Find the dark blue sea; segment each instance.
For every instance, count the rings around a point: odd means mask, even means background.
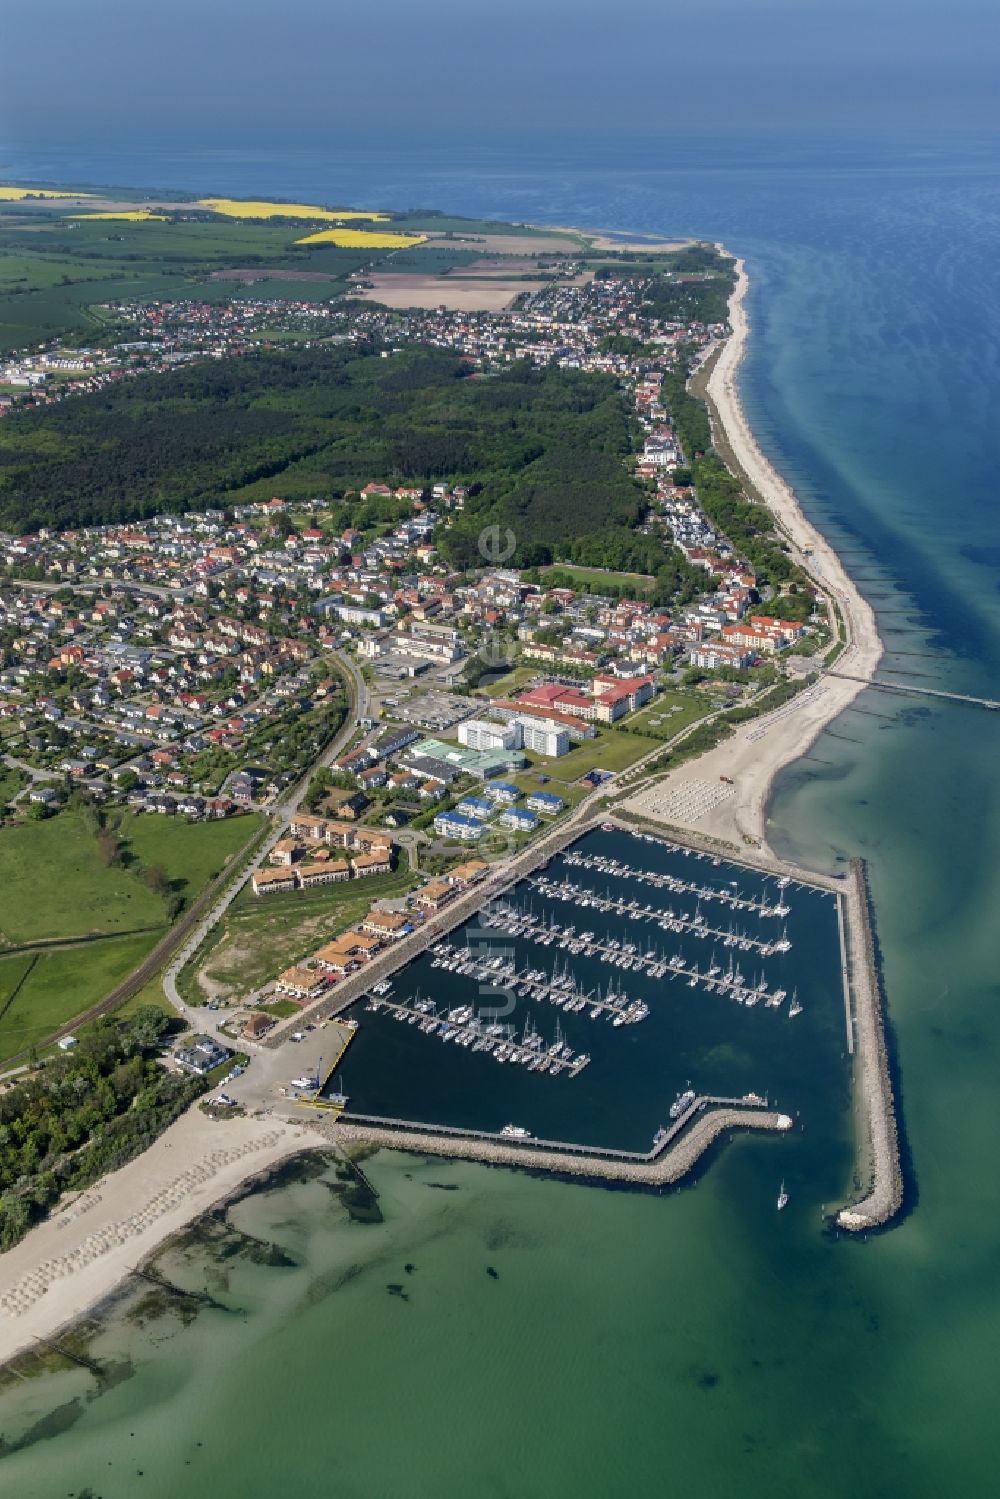
[[[233,1208],[231,1224],[287,1252],[284,1266],[201,1242],[171,1252],[170,1273],[213,1292],[231,1311],[108,1326],[106,1347],[133,1360],[133,1375],[94,1400],[82,1372],[1,1396],[0,1432],[36,1430],[31,1446],[0,1461],[0,1481],[27,1499],[84,1490],[106,1495],[238,1494],[555,1495],[694,1492],[704,1496],[979,1495],[994,1491],[1000,1447],[994,1410],[1000,1366],[1000,1179],[996,1159],[1000,1046],[1000,714],[868,690],[780,781],[769,814],[774,845],[822,868],[855,853],[869,859],[903,1119],[908,1195],[904,1220],[890,1232],[849,1243],[824,1228],[828,1200],[850,1189],[848,1094],[833,1071],[823,1103],[838,1121],[821,1161],[809,1136],[741,1139],[718,1152],[692,1188],[660,1197],[603,1191],[481,1167],[381,1154],[364,1165],[381,1198],[382,1222],[352,1220],[327,1181],[288,1181]],[[602,136],[228,152],[0,148],[3,176],[403,207],[719,239],[749,262],[753,342],[741,377],[746,407],[762,444],[872,600],[888,650],[883,677],[1000,698],[1000,172],[996,138],[629,135]],[[783,1175],[793,1198],[779,1219],[773,1201]]]

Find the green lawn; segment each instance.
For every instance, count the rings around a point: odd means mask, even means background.
[[[655,701],[629,720],[629,724],[648,737],[659,740],[669,739],[686,727],[711,711],[711,704],[696,694],[671,691],[665,691],[658,696]]]
[[[615,597],[625,585],[633,585],[640,596],[651,588],[655,580],[650,574],[618,572],[572,564],[557,563],[538,569],[544,587],[554,586],[547,576],[551,574],[569,575],[571,581],[566,585],[577,591],[601,594],[608,591]]]
[[[20,771],[15,768],[0,764],[0,807],[7,805],[22,790],[28,778]]]
[[[93,933],[120,933],[165,925],[165,901],[148,889],[135,874],[124,868],[106,868],[101,862],[95,838],[77,812],[69,811],[43,822],[30,822],[0,831],[0,889],[4,890],[0,913],[0,943],[11,947],[38,940],[72,938]]]
[[[249,842],[266,820],[262,814],[252,814],[207,823],[191,824],[180,818],[149,815],[135,816],[129,814],[123,821],[121,834],[144,868],[162,863],[171,882],[178,886],[183,882],[181,892],[189,900],[223,870],[227,861]]]
[[[589,786],[566,782],[553,776],[548,768],[540,761],[536,769],[518,773],[508,778],[527,796],[540,791],[555,794],[563,800],[567,809],[575,807],[591,790]],[[557,819],[544,815],[541,820],[543,825],[547,826]],[[536,778],[539,772],[547,776],[548,780],[544,784]],[[523,806],[524,802],[517,804]]]
[[[549,775],[553,781],[573,781],[595,768],[618,772],[628,767],[643,755],[657,747],[657,740],[639,734],[627,733],[613,728],[599,729],[596,738],[575,746],[565,756],[555,759],[530,755],[533,767]],[[552,789],[562,795],[560,788],[556,785]]]
[[[530,681],[542,673],[542,662],[530,665],[516,667],[495,681],[481,684],[483,691],[491,698],[508,696],[527,685]]]
[[[106,867],[101,860],[95,838],[80,813],[70,810],[43,822],[29,822],[0,831],[0,889],[4,891],[0,914],[0,944],[12,947],[35,941],[69,939],[94,933],[120,934],[164,927],[168,915],[164,898],[147,888],[141,877],[143,868],[161,863],[176,890],[188,899],[222,866],[227,855],[243,845],[260,825],[260,817],[244,817],[225,822],[193,825],[153,815],[123,818],[121,834],[126,844],[127,867]],[[148,938],[147,947],[154,945],[155,935]]]
[[[101,998],[138,965],[161,933],[149,935],[112,938],[77,947],[0,958],[0,1061],[41,1040]]]
[[[204,1002],[206,998],[241,999],[357,922],[377,899],[402,895],[416,885],[418,879],[405,868],[388,875],[350,881],[309,891],[257,898],[247,886],[194,961],[183,970],[178,983],[182,994],[189,1002]]]

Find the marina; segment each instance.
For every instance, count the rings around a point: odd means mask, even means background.
[[[588,831],[448,933],[439,933],[417,957],[354,1001],[348,1013],[359,1022],[342,1085],[351,1098],[342,1120],[510,1140],[501,1133],[510,1120],[526,1141],[573,1142],[576,1149],[644,1156],[676,1126],[672,1110],[683,1097],[764,1101],[791,1115],[820,1089],[846,1086],[838,899],[827,884],[812,885],[610,823]]]

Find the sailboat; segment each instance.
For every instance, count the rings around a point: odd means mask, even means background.
[[[784,1181],[782,1180],[777,1201],[777,1207],[778,1211],[783,1210],[789,1201],[789,1196],[785,1189]]]
[[[797,995],[797,987],[793,992],[792,998],[788,1013],[789,1018],[794,1018],[803,1012],[803,1006],[798,1002]]]

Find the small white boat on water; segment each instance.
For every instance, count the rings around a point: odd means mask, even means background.
[[[789,1200],[789,1196],[785,1188],[784,1180],[782,1180],[777,1201],[777,1207],[778,1211],[782,1211],[786,1206]]]

